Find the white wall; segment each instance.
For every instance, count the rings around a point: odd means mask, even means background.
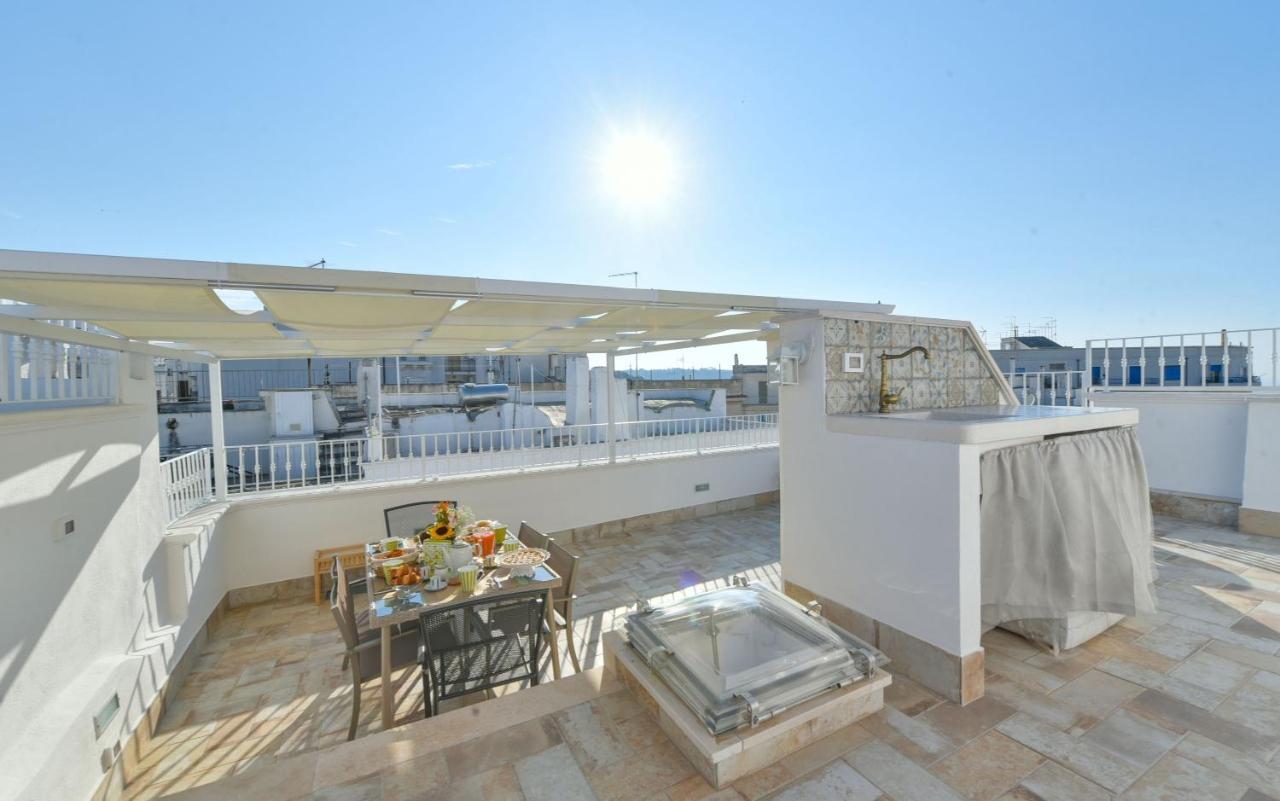
[[[276,499],[248,499],[237,501],[220,524],[219,535],[227,537],[227,587],[243,587],[311,575],[315,549],[377,539],[384,535],[383,508],[421,500],[455,499],[483,516],[514,524],[524,519],[541,531],[550,532],[776,490],[778,486],[778,451],[773,448],[526,473],[453,479],[388,487],[351,487],[311,494],[301,501],[296,493]],[[695,492],[698,483],[710,483],[709,491]]]
[[[161,445],[167,449],[170,443],[170,433],[166,426],[169,419],[178,421],[177,436],[180,447],[195,448],[212,445],[211,421],[210,412],[152,414],[152,419],[156,423]],[[224,411],[225,441],[230,445],[266,443],[270,438],[270,422],[266,410]]]
[[[158,434],[151,376],[135,381],[122,372],[123,405],[0,415],[0,542],[4,566],[0,615],[0,799],[78,799],[88,797],[101,779],[100,755],[117,742],[126,721],[135,723],[199,626],[173,619],[163,597],[170,582],[170,553],[164,545],[164,517],[159,488]],[[91,716],[116,692],[123,707],[102,737],[95,739]],[[52,538],[53,522],[65,516],[74,518],[76,533],[56,543]]]
[[[1245,474],[1243,484],[1242,507],[1270,512],[1280,513],[1280,394],[1255,394],[1248,405],[1247,425],[1248,429],[1248,439],[1245,455]]]
[[[805,321],[783,326],[783,345],[811,338],[810,357],[802,367],[799,385],[780,387],[780,462],[783,503],[781,527],[783,578],[961,657],[980,648],[980,596],[978,550],[976,453],[955,444],[852,435],[831,431],[826,427],[821,322]],[[962,503],[961,487],[970,488]]]
[[[1149,390],[1145,391],[1095,391],[1092,395],[1094,406],[1136,407],[1141,414],[1137,431],[1147,468],[1151,489],[1208,496],[1238,501],[1243,497],[1244,468],[1250,392],[1196,391],[1184,392]]]

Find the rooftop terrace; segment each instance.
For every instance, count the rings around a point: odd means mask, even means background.
[[[376,723],[376,686],[370,686],[361,740],[344,745],[349,700],[328,609],[305,602],[251,605],[233,609],[219,623],[153,739],[136,756],[127,797],[191,799],[241,797],[356,799],[671,799],[892,799],[896,801],[1204,798],[1261,801],[1280,792],[1280,542],[1214,526],[1158,517],[1156,546],[1161,613],[1127,620],[1083,646],[1056,656],[1000,629],[986,634],[987,697],[961,708],[900,675],[894,676],[883,711],[717,793],[700,777],[634,696],[601,667],[600,639],[638,598],[670,598],[723,584],[741,573],[778,584],[778,508],[761,507],[601,539],[579,547],[586,571],[576,639],[582,646],[584,673],[536,688],[515,690],[478,708],[463,703],[436,719],[421,721],[421,697],[411,670],[398,674],[398,728],[382,733]]]
[[[1061,419],[1141,440],[1146,465],[1124,493],[1139,524],[1129,565],[1146,565],[1148,504],[1181,517],[1157,519],[1158,613],[1123,622],[1061,655],[999,630],[982,636],[981,453],[1028,439],[1007,408],[1043,395],[1013,392],[968,322],[895,316],[883,305],[0,251],[0,298],[11,298],[0,313],[0,439],[0,519],[15,565],[0,652],[0,797],[23,798],[356,798],[804,798],[907,799],[1280,798],[1280,540],[1236,532],[1280,533],[1279,460],[1264,446],[1280,432],[1280,394],[1177,382],[1148,388],[1140,355],[1130,388],[1079,373],[1066,381],[1097,414],[1066,410]],[[524,519],[581,553],[574,635],[583,666],[544,654],[539,687],[516,685],[455,701],[425,722],[417,666],[363,684],[355,742],[345,742],[353,696],[331,610],[310,600],[315,552],[383,537],[383,510],[443,497],[510,524]],[[712,789],[607,664],[606,650],[631,603],[698,593],[744,574],[777,587],[784,589],[894,659],[885,710],[833,733],[803,724],[777,740],[803,750]],[[540,353],[576,348],[604,355],[605,367],[585,365],[581,422],[520,428],[513,411],[491,431],[385,435],[377,421],[338,449],[282,434],[263,446],[227,446],[222,414],[209,416],[213,446],[160,463],[151,356],[209,359],[211,409],[221,410],[221,360],[257,355],[439,353],[465,351]],[[747,339],[766,339],[779,381],[779,413],[654,426],[624,414],[627,388],[612,369],[617,355]],[[254,290],[264,310],[241,316],[220,304],[224,289]],[[1076,563],[1049,557],[1016,563],[1006,574]],[[1266,362],[1253,350],[1262,329],[1247,332],[1247,371]],[[1072,511],[1112,509],[1099,488]],[[884,675],[860,685],[875,696],[860,713],[878,709]],[[1085,468],[1055,476],[1063,484],[1108,473]],[[1032,385],[1056,398],[1056,379],[1037,374]],[[1035,437],[1063,433],[1037,423]],[[898,403],[896,419],[873,413]],[[989,425],[991,441],[967,436]]]

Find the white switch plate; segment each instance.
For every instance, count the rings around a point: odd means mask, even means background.
[[[848,373],[864,373],[864,352],[845,352],[843,355],[843,372]]]

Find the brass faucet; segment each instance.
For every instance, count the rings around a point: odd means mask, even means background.
[[[905,358],[916,352],[922,353],[925,359],[929,359],[929,350],[922,346],[914,346],[901,353],[891,354],[884,352],[880,354],[880,368],[879,413],[883,414],[889,412],[893,406],[897,405],[900,401],[901,389],[897,392],[890,392],[889,388],[888,367],[888,361]]]

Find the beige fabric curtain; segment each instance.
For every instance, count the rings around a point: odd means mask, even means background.
[[[1127,615],[1154,612],[1153,527],[1146,471],[1134,429],[1124,428],[1061,437],[989,452],[982,456],[981,542],[983,623],[988,626],[1029,619],[1063,620],[1073,612],[1103,612]]]

